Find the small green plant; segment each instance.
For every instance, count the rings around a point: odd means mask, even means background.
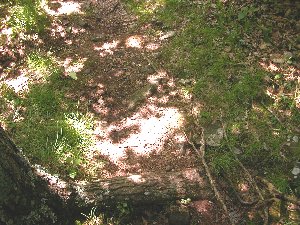
[[[15,1],[11,1],[12,5],[10,9],[10,15],[9,24],[13,29],[16,33],[21,31],[24,32],[35,32],[39,33],[43,32],[48,22],[46,15],[43,11],[41,7],[40,2],[39,0],[17,0]]]
[[[104,221],[104,216],[102,214],[96,215],[99,213],[96,213],[96,207],[93,207],[88,215],[87,215],[83,213],[81,214],[86,217],[86,221],[82,223],[80,221],[76,221],[76,225],[102,225],[106,224],[102,221]]]
[[[180,202],[182,205],[189,205],[190,204],[192,200],[189,198],[185,199],[181,199]]]
[[[117,206],[118,211],[119,215],[120,218],[126,216],[130,214],[131,210],[130,205],[129,207],[128,203],[124,202],[120,202]]]
[[[257,10],[259,9],[253,6],[246,6],[242,8],[238,15],[238,20],[243,20],[247,18],[248,17],[254,16],[255,12],[259,11]]]
[[[53,79],[61,74],[62,72],[61,68],[57,65],[57,63],[55,59],[50,52],[46,53],[38,51],[33,51],[28,55],[27,59],[27,63],[28,67],[31,71],[35,72],[35,76],[34,79],[38,80],[43,79],[41,80],[45,82],[45,81]]]

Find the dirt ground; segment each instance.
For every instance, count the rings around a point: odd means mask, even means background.
[[[65,68],[65,76],[72,70],[78,74],[78,85],[65,97],[79,100],[82,107],[87,107],[97,120],[94,129],[94,135],[96,142],[87,156],[95,168],[99,167],[96,176],[103,178],[134,173],[170,171],[179,171],[183,169],[196,166],[195,156],[189,151],[182,151],[182,144],[186,142],[183,130],[186,123],[184,114],[189,110],[186,103],[191,100],[190,96],[186,96],[176,87],[174,78],[164,68],[164,63],[159,61],[161,47],[174,35],[171,31],[162,32],[154,35],[149,33],[153,24],[139,25],[135,17],[127,13],[121,2],[114,0],[105,0],[103,1],[76,1],[74,9],[78,11],[76,16],[66,14],[56,15],[52,25],[52,37],[45,37],[45,43],[50,47],[58,50],[61,63]],[[201,224],[221,224],[215,217],[221,217],[217,211],[218,207],[213,201],[203,200],[195,203],[193,218],[196,225],[203,216]],[[159,208],[139,212],[134,220],[136,224],[167,224],[166,210]],[[59,2],[50,4],[49,10],[59,14],[63,4]]]
[[[178,171],[199,166],[194,153],[187,148],[183,148],[187,142],[184,131],[191,130],[196,133],[186,119],[186,114],[194,114],[191,105],[192,97],[181,90],[176,79],[166,70],[160,54],[164,45],[176,35],[176,31],[170,30],[154,32],[159,25],[155,21],[141,25],[135,17],[127,12],[124,5],[118,0],[58,1],[49,1],[47,13],[51,15],[53,20],[49,31],[30,47],[33,49],[42,47],[55,53],[64,69],[64,74],[60,79],[70,79],[70,73],[76,72],[77,84],[69,90],[64,96],[79,102],[79,109],[92,114],[95,119],[93,134],[95,143],[87,153],[88,167],[95,169],[92,173],[96,178],[105,178],[147,172]],[[190,224],[228,224],[216,199],[205,199],[191,203],[188,209],[190,214]],[[134,224],[169,224],[167,217],[170,213],[170,208],[156,206],[138,210],[130,222]],[[237,221],[242,221],[243,208],[231,199],[226,186],[220,182],[220,188],[224,193],[226,203],[229,207],[231,216]],[[6,52],[2,62],[17,61],[25,55],[21,47],[18,52]],[[15,78],[11,72],[10,76],[0,77],[0,81],[4,80],[9,82]],[[21,88],[26,88],[24,82]]]

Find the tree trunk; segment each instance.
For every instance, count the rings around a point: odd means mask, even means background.
[[[50,190],[45,182],[33,173],[33,171],[26,159],[6,134],[0,126],[0,155],[1,153],[0,162],[0,224],[14,225],[51,224],[68,224],[68,221],[61,219],[68,214],[62,200]]]
[[[208,199],[212,197],[212,194],[206,179],[201,171],[194,169],[188,169],[180,172],[158,173],[147,173],[113,178],[69,185],[65,182],[59,180],[39,169],[31,167],[26,159],[5,133],[0,126],[0,150],[1,154],[0,161],[0,224],[26,225],[33,224],[37,225],[41,224],[45,225],[50,224],[70,224],[75,215],[82,210],[86,211],[95,206],[102,208],[124,202],[133,205],[162,204],[171,201],[183,198],[200,199]],[[69,221],[65,220],[70,217]]]

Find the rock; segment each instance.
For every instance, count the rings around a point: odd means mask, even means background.
[[[221,142],[224,137],[224,132],[223,128],[218,128],[215,133],[209,134],[206,139],[206,144],[213,147],[217,147],[221,145]]]
[[[160,40],[164,40],[174,36],[176,33],[175,31],[170,31],[166,33],[159,38]]]
[[[188,211],[186,210],[178,210],[171,212],[169,216],[169,225],[190,225],[190,216]]]
[[[298,143],[299,141],[299,137],[297,136],[295,136],[292,138],[293,142]]]
[[[294,178],[297,178],[300,173],[300,168],[299,168],[296,166],[295,166],[292,171],[292,173],[294,176]]]

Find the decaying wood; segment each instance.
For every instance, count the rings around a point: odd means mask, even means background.
[[[212,193],[205,177],[200,175],[202,172],[195,169],[188,169],[179,172],[157,173],[147,173],[116,177],[109,179],[100,180],[79,184],[76,186],[79,200],[85,202],[90,205],[94,205],[101,206],[114,204],[120,202],[127,202],[133,205],[158,204],[166,203],[166,202],[184,198],[199,199],[208,199],[212,197]]]

